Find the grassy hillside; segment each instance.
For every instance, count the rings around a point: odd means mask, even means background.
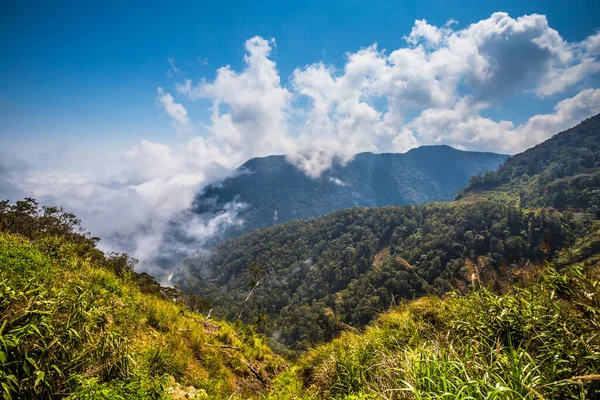
[[[527,286],[513,288],[506,294],[498,295],[479,285],[467,294],[450,293],[442,298],[429,296],[403,304],[384,314],[362,333],[347,332],[331,342],[315,348],[302,358],[293,372],[281,377],[274,390],[275,398],[397,399],[596,399],[600,394],[600,282],[596,270],[575,266],[558,273],[550,264],[520,272],[530,274]],[[288,395],[293,387],[297,396]]]
[[[122,255],[104,255],[95,249],[90,237],[76,232],[75,220],[57,209],[38,210],[33,202],[25,201],[14,207],[4,202],[0,215],[0,338],[0,389],[4,399],[45,399],[56,398],[89,399],[230,398],[235,395],[244,398],[265,391],[274,375],[286,366],[249,327],[230,325],[189,311],[184,296],[169,300],[165,294],[177,295],[177,291],[148,284],[152,280],[129,271]]]

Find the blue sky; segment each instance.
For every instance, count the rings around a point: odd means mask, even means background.
[[[135,144],[140,138],[170,142],[176,139],[168,119],[157,110],[154,99],[157,85],[171,91],[175,82],[185,77],[213,79],[217,67],[230,64],[235,71],[242,67],[245,40],[256,35],[277,40],[274,56],[284,85],[295,68],[320,61],[342,67],[345,54],[377,42],[382,49],[396,49],[404,44],[403,36],[408,34],[416,19],[425,19],[431,24],[440,26],[450,19],[458,20],[457,28],[489,17],[494,11],[505,11],[514,17],[532,13],[545,13],[551,26],[569,41],[581,41],[598,27],[600,4],[594,1],[356,1],[253,2],[243,1],[219,2],[190,1],[178,2],[93,2],[67,1],[45,2],[20,1],[3,4],[0,16],[0,46],[3,55],[0,64],[0,139],[8,146],[21,146],[32,141],[54,142],[86,141]],[[552,109],[553,101],[518,100],[490,112],[491,116],[508,118],[519,123],[531,115]],[[208,116],[207,101],[190,106],[198,121]],[[168,77],[170,58],[181,71]]]

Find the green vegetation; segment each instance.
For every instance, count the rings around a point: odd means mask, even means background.
[[[600,286],[596,270],[571,267],[559,273],[549,264],[543,268],[531,271],[533,282],[521,288],[515,287],[503,295],[498,295],[483,287],[474,288],[464,295],[455,292],[441,298],[428,296],[402,305],[383,315],[362,333],[345,333],[330,343],[315,348],[299,361],[299,368],[276,391],[295,384],[305,389],[297,398],[381,399],[593,399],[600,395]]]
[[[600,189],[600,116],[595,116],[523,153],[509,158],[498,171],[481,173],[450,204],[432,203],[421,206],[346,209],[311,220],[294,222],[269,228],[221,243],[210,250],[186,261],[177,279],[185,290],[213,302],[216,315],[257,325],[259,330],[269,336],[270,343],[276,350],[292,356],[339,335],[344,330],[361,327],[402,299],[413,299],[429,294],[440,295],[456,288],[466,290],[476,279],[502,292],[510,286],[512,270],[526,263],[556,258],[558,267],[580,263],[594,264],[600,249],[599,225]],[[249,297],[251,277],[249,267],[254,262],[264,267],[260,282]]]
[[[7,202],[0,203],[0,387],[4,399],[38,399],[55,398],[90,399],[229,398],[234,394],[244,397],[264,391],[273,376],[286,366],[249,327],[231,325],[188,311],[186,304],[194,302],[174,289],[155,290],[160,286],[149,283],[148,278],[131,272],[132,261],[123,255],[105,255],[94,247],[95,240],[82,232],[75,217],[56,208],[39,209],[33,200],[28,199],[12,205]]]
[[[41,398],[102,399],[247,399],[449,399],[539,399],[550,398],[595,399],[600,393],[600,285],[597,266],[590,256],[586,266],[564,267],[561,272],[544,262],[512,270],[507,278],[519,284],[500,288],[505,294],[497,294],[490,288],[499,281],[494,269],[471,264],[470,287],[440,297],[427,295],[415,301],[401,300],[362,332],[345,327],[338,338],[307,351],[290,370],[246,324],[232,325],[189,311],[189,307],[208,307],[201,299],[186,296],[176,289],[161,288],[147,276],[131,272],[133,261],[122,255],[104,255],[93,246],[94,239],[80,231],[77,219],[59,209],[40,210],[32,199],[12,204],[2,202],[0,244],[0,385],[4,399]],[[557,254],[556,261],[596,253],[597,233],[575,241],[575,249]],[[256,293],[265,279],[266,266],[254,262],[248,270],[247,292]],[[392,253],[391,238],[384,254],[376,257],[376,267],[381,269],[388,259],[402,259]],[[425,292],[433,293],[439,287],[417,276]],[[476,209],[470,205],[454,207],[474,217]],[[550,247],[536,250],[542,256],[554,255]],[[447,205],[430,205],[450,216]],[[417,275],[405,260],[403,266],[392,264]],[[527,225],[535,225],[534,221],[544,213],[533,214]],[[486,203],[489,212],[498,213],[498,207]],[[507,207],[515,218],[522,215]],[[382,217],[390,210],[380,210]]]
[[[97,239],[84,232],[75,216],[55,207],[41,207],[32,199],[0,203],[0,390],[5,399],[37,398],[106,399],[260,398],[265,399],[600,399],[600,188],[600,119],[599,115],[506,162],[498,172],[480,174],[450,203],[432,203],[420,206],[346,209],[308,221],[294,221],[224,242],[188,260],[175,277],[185,289],[161,287],[150,275],[134,273],[134,261],[125,254],[106,254],[96,248]],[[297,361],[293,367],[272,352],[271,348]],[[233,324],[207,318],[203,314],[228,318]]]
[[[210,251],[186,261],[188,275],[177,277],[185,290],[212,300],[215,307],[214,315],[258,325],[259,330],[269,335],[271,346],[290,355],[309,348],[316,343],[332,339],[349,326],[361,327],[402,299],[411,299],[428,294],[442,294],[457,287],[465,289],[472,284],[473,274],[482,281],[491,283],[500,291],[510,284],[511,269],[528,261],[537,261],[557,255],[562,249],[575,243],[578,232],[587,232],[595,223],[590,219],[574,219],[571,214],[545,210],[523,210],[489,202],[449,204],[432,203],[424,206],[392,207],[376,209],[357,208],[339,211],[313,220],[294,222],[274,227],[221,243]],[[252,277],[249,267],[254,262],[264,267],[259,278]],[[252,289],[257,280],[261,284]]]
[[[481,173],[471,178],[471,183],[456,196],[456,200],[473,201],[484,199],[514,204],[523,207],[551,207],[561,210],[571,210],[575,212],[584,212],[595,218],[600,217],[600,114],[572,128],[558,134],[546,141],[524,152],[509,158],[497,171]]]

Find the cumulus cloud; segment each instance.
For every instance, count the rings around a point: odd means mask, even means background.
[[[600,55],[600,30],[593,35],[590,36],[583,41],[584,52],[590,55],[591,56],[596,56]]]
[[[438,109],[426,109],[408,125],[426,142],[451,144],[456,147],[478,150],[491,150],[512,153],[524,150],[547,139],[556,133],[575,125],[587,117],[600,113],[600,89],[588,89],[582,91],[573,97],[562,100],[555,107],[552,113],[532,116],[522,125],[515,127],[511,121],[496,121],[477,115],[481,106],[472,102],[468,98],[462,99],[454,108]]]
[[[236,71],[230,65],[217,69],[214,79],[182,80],[171,93],[157,87],[156,104],[170,118],[175,130],[197,134],[187,142],[172,146],[143,140],[123,153],[119,159],[84,170],[73,164],[59,167],[42,163],[21,178],[3,167],[0,190],[29,194],[65,206],[81,215],[90,231],[107,239],[108,246],[129,251],[142,261],[142,268],[151,269],[164,267],[158,260],[170,258],[164,254],[184,254],[207,243],[227,225],[242,223],[238,212],[247,205],[233,203],[220,215],[196,216],[186,213],[200,187],[226,176],[249,158],[281,153],[309,176],[318,177],[336,161],[344,163],[360,152],[404,152],[422,144],[447,144],[462,149],[515,153],[534,145],[600,111],[600,93],[590,78],[600,72],[600,33],[595,33],[581,42],[571,43],[550,27],[544,15],[528,15],[514,18],[505,13],[495,13],[488,18],[458,29],[453,20],[439,27],[418,19],[410,32],[406,32],[400,47],[388,51],[375,44],[347,53],[343,65],[335,66],[319,62],[297,67],[283,83],[274,56],[275,40],[255,36],[245,41],[244,67]],[[522,124],[485,117],[487,110],[524,93],[541,98],[552,97],[557,104],[548,113],[531,116]],[[210,118],[193,125],[185,105],[201,99],[210,103]],[[185,240],[171,243],[164,233],[174,229],[173,221],[179,221],[177,235]],[[170,58],[172,75],[181,73]],[[345,184],[332,177],[332,184]]]
[[[553,69],[548,72],[546,81],[537,88],[536,92],[542,97],[544,97],[559,93],[572,86],[583,79],[585,77],[600,72],[600,63],[590,58],[583,60],[579,63],[563,69]]]
[[[330,165],[335,156],[344,158],[359,151],[405,151],[420,144],[449,144],[460,148],[516,152],[537,143],[534,138],[542,137],[525,129],[515,131],[511,121],[494,121],[480,116],[481,112],[505,98],[533,90],[541,98],[560,93],[600,71],[597,55],[597,33],[580,43],[568,43],[549,25],[545,16],[535,14],[512,19],[507,13],[495,13],[489,18],[455,31],[452,21],[441,27],[430,25],[424,20],[418,20],[406,40],[409,46],[386,52],[375,44],[348,55],[343,71],[320,63],[296,69],[292,77],[293,95],[308,97],[311,103],[290,159],[312,176],[317,176]],[[559,119],[576,123],[576,119],[557,117],[555,113],[546,117],[557,122],[545,135],[553,133],[565,126]],[[592,115],[595,106],[582,107],[578,116],[582,118]],[[410,120],[406,118],[416,113],[417,117]],[[584,98],[587,92],[583,92],[577,99]]]
[[[525,149],[541,142],[551,137],[554,133],[562,131],[575,125],[587,117],[600,113],[600,89],[586,89],[577,94],[576,96],[562,100],[555,107],[553,113],[533,116],[524,125],[519,128],[518,133],[519,138],[515,147],[518,149]]]
[[[568,43],[550,26],[545,16],[536,14],[513,18],[506,13],[494,13],[488,18],[456,30],[453,20],[439,27],[419,19],[405,39],[407,45],[388,52],[374,44],[347,55],[342,69],[319,62],[294,69],[287,85],[282,84],[273,55],[276,40],[253,37],[245,42],[244,68],[239,72],[226,65],[218,69],[214,80],[185,80],[176,86],[177,93],[189,101],[207,99],[212,103],[210,120],[203,126],[209,134],[197,137],[188,143],[189,151],[195,153],[198,159],[208,159],[232,169],[249,158],[271,154],[286,154],[288,159],[309,175],[318,178],[335,160],[345,163],[360,151],[385,152],[403,152],[422,144],[448,144],[461,148],[515,152],[535,143],[534,135],[514,127],[511,121],[494,121],[480,116],[484,111],[508,98],[531,92],[542,98],[559,94],[600,71],[597,33],[578,43]],[[167,112],[181,127],[190,123],[185,109],[159,87],[159,97]]]
[[[451,31],[448,28],[449,24],[442,28],[439,28],[435,26],[428,24],[425,19],[422,20],[416,20],[414,25],[409,36],[404,38],[408,43],[415,45],[424,40],[425,44],[435,46],[439,45],[442,39],[445,35]]]
[[[195,86],[190,79],[177,86],[178,92],[193,100],[202,98],[212,100],[210,122],[205,126],[211,135],[207,138],[199,137],[190,145],[202,154],[218,152],[222,164],[239,165],[251,157],[273,154],[288,153],[291,149],[292,141],[288,134],[288,110],[292,95],[289,90],[282,86],[275,62],[269,58],[275,42],[256,37],[246,40],[245,46],[247,53],[244,57],[245,69],[238,74],[228,66],[218,69],[214,82],[201,81]]]

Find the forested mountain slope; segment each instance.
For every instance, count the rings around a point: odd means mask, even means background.
[[[600,253],[600,233],[594,208],[583,214],[532,205],[544,205],[545,188],[533,189],[527,202],[490,202],[486,196],[448,204],[432,203],[422,206],[347,209],[308,221],[298,221],[269,228],[223,243],[186,261],[175,279],[187,291],[213,301],[216,315],[258,324],[260,330],[270,335],[271,344],[295,351],[305,349],[318,342],[332,338],[350,326],[360,327],[401,299],[418,297],[430,293],[443,293],[453,288],[464,288],[479,280],[501,289],[514,279],[519,266],[552,258],[561,264],[583,261]],[[511,182],[533,179],[541,186],[544,182],[536,172],[557,164],[565,154],[560,148],[562,143],[569,147],[568,154],[579,160],[578,154],[588,154],[587,145],[594,151],[596,144],[592,144],[598,135],[597,117],[552,139],[528,151],[539,160],[530,171],[534,178],[525,178],[525,170],[511,174]],[[495,192],[490,185],[486,192],[502,198],[505,188],[498,186]],[[590,162],[583,160],[580,168],[574,167],[567,174],[580,174]],[[502,175],[514,164],[511,157],[504,165]],[[590,185],[590,193],[597,193],[598,186]],[[516,161],[532,159],[517,155]],[[563,175],[558,179],[568,179],[570,175]],[[577,142],[584,148],[577,151]]]
[[[501,284],[510,280],[510,268],[530,260],[538,261],[575,242],[576,234],[593,226],[590,220],[574,220],[558,212],[548,211],[522,211],[513,207],[481,202],[467,205],[433,203],[423,206],[390,207],[373,209],[361,208],[347,209],[308,221],[297,221],[270,228],[228,241],[185,261],[185,274],[175,277],[185,290],[204,298],[212,298],[216,315],[234,320],[238,318],[250,323],[258,323],[262,330],[271,335],[272,341],[299,350],[308,348],[311,344],[332,338],[348,325],[360,327],[401,299],[418,297],[430,293],[442,293],[454,287],[464,287],[471,283],[473,273],[480,279]]]
[[[457,195],[456,199],[470,201],[480,199],[487,199],[508,202],[523,207],[553,207],[560,210],[568,209],[577,212],[588,212],[599,217],[600,199],[600,114],[586,120],[574,127],[558,134],[546,141],[524,152],[511,157],[495,172],[480,173],[471,178],[471,183]]]
[[[212,215],[224,210],[225,205],[233,201],[245,203],[248,207],[239,214],[244,221],[243,225],[230,228],[223,236],[227,237],[236,236],[280,223],[301,219],[313,218],[334,211],[355,206],[376,206],[422,204],[432,201],[451,200],[458,190],[467,184],[470,176],[485,170],[494,171],[508,156],[498,154],[461,151],[447,146],[428,146],[414,149],[404,154],[384,154],[360,153],[345,166],[337,162],[319,178],[313,179],[288,162],[284,156],[273,156],[251,159],[238,169],[238,174],[221,182],[205,187],[195,200],[193,207],[193,213]]]

